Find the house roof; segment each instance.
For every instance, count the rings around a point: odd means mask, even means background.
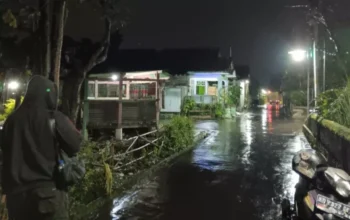
[[[91,72],[92,73],[125,72],[145,71],[159,69],[166,71],[172,75],[181,74],[185,74],[190,71],[228,71],[231,66],[231,60],[227,58],[222,58],[220,55],[220,50],[217,48],[194,48],[190,49],[166,49],[162,50],[148,49],[136,49],[120,50],[109,55],[105,62],[95,67]],[[241,66],[237,66],[239,72],[242,70]]]

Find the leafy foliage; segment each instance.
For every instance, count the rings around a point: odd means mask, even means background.
[[[87,204],[97,199],[98,198],[107,194],[107,185],[105,169],[104,160],[105,148],[101,148],[101,146],[95,142],[90,141],[83,144],[81,152],[79,153],[79,157],[85,161],[86,165],[86,174],[83,180],[78,184],[71,188],[69,195],[70,195],[70,207],[73,208],[78,207],[76,206]],[[94,161],[101,166],[95,166],[92,162]]]
[[[241,91],[241,87],[238,85],[232,85],[228,87],[227,92],[226,91],[224,88],[220,94],[220,98],[224,105],[230,107],[236,107],[239,103]]]
[[[291,91],[290,94],[291,101],[294,105],[299,106],[306,106],[307,104],[307,96],[305,92],[300,90],[294,90],[296,91]]]
[[[216,104],[212,104],[211,107],[213,115],[216,118],[222,118],[225,114],[225,108],[223,104],[221,103],[214,103]]]
[[[146,169],[158,163],[162,160],[179,152],[191,146],[194,141],[194,126],[192,120],[186,117],[180,116],[176,116],[164,127],[163,131],[158,134],[160,140],[153,145],[133,153],[125,154],[126,148],[119,141],[112,140],[100,142],[90,141],[83,143],[82,149],[78,156],[86,162],[86,174],[84,179],[78,184],[70,189],[70,210],[72,219],[80,219],[79,216],[86,211],[86,206],[99,198],[107,197],[113,194],[127,176],[133,175],[133,174]],[[142,158],[142,160],[135,161],[135,158]],[[118,159],[113,159],[113,153]],[[137,162],[131,163],[133,161]]]
[[[170,122],[169,124],[165,125],[164,132],[164,143],[165,151],[168,152],[177,152],[192,145],[194,140],[193,138],[194,136],[194,126],[193,122],[190,118],[181,116],[175,116]]]
[[[317,101],[317,105],[319,108],[319,112],[323,117],[328,118],[330,117],[331,107],[341,93],[341,90],[337,89],[331,89],[333,90],[329,90],[319,95]]]
[[[190,98],[186,98],[188,99],[185,99],[182,105],[181,110],[181,114],[185,116],[188,116],[191,110],[192,110],[196,107],[196,103],[194,99]]]
[[[350,107],[350,81],[348,81],[347,86],[339,92],[339,96],[332,102],[330,103],[329,108],[329,112],[324,116],[331,120],[343,125],[347,127],[350,127],[350,113],[349,115]]]
[[[0,121],[2,121],[6,120],[7,117],[14,111],[15,107],[15,99],[8,99],[4,105],[4,114],[0,115]],[[21,103],[23,100],[23,95],[21,98]]]
[[[6,12],[6,13],[3,14],[2,18],[4,23],[8,25],[13,28],[17,28],[17,20],[10,9],[9,8]]]

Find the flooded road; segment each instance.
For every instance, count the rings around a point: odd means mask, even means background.
[[[254,219],[278,219],[280,214],[279,206],[281,198],[286,197],[292,198],[298,177],[291,169],[291,161],[294,154],[301,149],[308,146],[305,139],[301,133],[303,118],[295,119],[283,119],[279,117],[279,112],[270,112],[265,109],[257,112],[244,114],[239,118],[233,120],[213,121],[206,121],[200,122],[195,126],[199,130],[210,131],[211,135],[190,152],[182,156],[171,166],[160,171],[150,180],[111,202],[109,213],[105,213],[100,219],[134,219],[189,220],[202,219],[206,220],[243,219],[247,220]]]

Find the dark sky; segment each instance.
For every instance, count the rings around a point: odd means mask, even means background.
[[[285,55],[291,43],[290,39],[293,31],[303,19],[303,15],[295,10],[284,8],[291,2],[295,3],[295,0],[173,0],[124,0],[131,13],[131,19],[129,25],[123,29],[124,41],[121,48],[175,48],[198,47],[220,47],[223,55],[228,55],[229,47],[232,47],[234,62],[238,64],[250,64],[252,75],[256,77],[263,82],[268,82],[269,75],[284,71],[287,57]],[[96,22],[92,10],[87,21],[81,16],[74,16],[74,20],[78,20],[69,24],[66,31],[79,35],[88,35],[95,39],[101,38],[101,26]],[[87,29],[82,26],[82,22],[92,27],[97,27]]]

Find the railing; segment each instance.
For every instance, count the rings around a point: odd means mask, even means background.
[[[217,102],[218,98],[217,96],[213,95],[193,95],[189,96],[186,96],[185,99],[192,99],[198,104],[213,104]]]

